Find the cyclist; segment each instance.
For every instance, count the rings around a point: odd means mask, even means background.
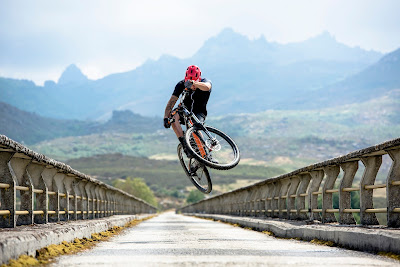
[[[168,119],[171,115],[172,110],[179,97],[185,88],[192,90],[190,97],[185,98],[184,104],[189,110],[193,112],[198,119],[202,122],[204,122],[206,118],[207,114],[206,106],[211,92],[212,86],[211,81],[205,78],[201,78],[201,71],[199,67],[195,65],[190,65],[187,69],[185,74],[185,78],[177,83],[174,90],[172,95],[166,106],[165,110],[164,119],[164,127],[168,129],[171,125],[168,121]],[[191,156],[190,150],[187,148],[185,140],[183,136],[183,131],[181,126],[184,122],[177,112],[174,116],[175,121],[172,123],[172,127],[175,133],[183,147],[185,152],[187,156]]]

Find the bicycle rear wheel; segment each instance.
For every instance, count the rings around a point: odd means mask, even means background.
[[[209,137],[203,129],[198,129],[194,127],[189,128],[186,132],[185,137],[188,147],[192,152],[195,158],[209,167],[222,170],[230,169],[236,166],[239,162],[240,158],[240,154],[238,146],[235,143],[230,137],[218,129],[208,126],[205,127],[211,137]]]
[[[201,163],[196,159],[187,157],[183,150],[182,144],[179,144],[177,148],[178,157],[181,164],[186,174],[197,189],[203,193],[210,193],[212,190],[212,184],[209,172],[205,165]]]

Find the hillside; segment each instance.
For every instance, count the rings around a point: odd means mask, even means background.
[[[0,133],[9,137],[16,141],[27,144],[31,144],[46,140],[68,136],[73,136],[86,135],[90,133],[92,129],[97,127],[98,123],[73,120],[61,120],[50,118],[46,118],[30,112],[23,111],[8,104],[0,102]]]
[[[46,140],[50,140],[63,137],[74,136],[84,136],[92,134],[113,133],[151,133],[161,128],[161,119],[141,116],[130,111],[114,111],[110,120],[103,123],[101,122],[53,119],[40,116],[34,113],[26,112],[0,101],[0,134],[4,134],[16,141],[27,144],[34,144]]]
[[[325,33],[300,43],[286,44],[286,45],[269,42],[262,36],[254,41],[227,28],[216,36],[210,38],[191,58],[179,59],[168,55],[162,56],[157,60],[149,60],[139,67],[131,71],[109,75],[99,80],[90,80],[74,65],[69,65],[57,82],[47,81],[44,86],[36,86],[31,82],[0,78],[0,91],[3,101],[23,110],[33,112],[48,117],[68,119],[110,119],[112,110],[129,109],[143,116],[162,116],[165,105],[169,98],[177,81],[183,78],[185,68],[190,64],[196,63],[203,69],[203,76],[213,80],[213,92],[209,103],[210,115],[225,115],[231,113],[248,113],[264,111],[269,108],[280,109],[292,109],[291,100],[300,98],[307,93],[327,86],[359,72],[379,60],[382,54],[372,51],[366,51],[359,48],[352,48],[339,43],[329,34]]]

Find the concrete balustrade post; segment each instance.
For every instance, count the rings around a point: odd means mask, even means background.
[[[251,216],[252,212],[252,207],[253,195],[254,191],[253,188],[251,188],[243,191],[245,206],[245,216]]]
[[[318,195],[312,193],[317,192],[318,192],[323,178],[325,173],[321,170],[317,170],[310,172],[311,180],[311,182],[310,187],[308,191],[309,201],[309,209],[311,213],[310,220],[317,220],[322,221],[321,217],[319,213],[320,212],[314,212],[314,210],[318,209]]]
[[[47,189],[46,192],[48,205],[47,210],[48,208],[48,213],[47,218],[48,216],[48,222],[58,222],[59,220],[58,214],[57,212],[59,209],[59,199],[57,196],[57,188],[55,184],[54,177],[57,173],[57,169],[53,168],[50,166],[46,166],[41,175],[45,184]]]
[[[83,180],[81,180],[78,185],[79,189],[82,199],[81,203],[82,219],[88,219],[89,217],[89,204],[88,197],[87,193],[86,186],[88,183],[87,181]]]
[[[10,161],[9,165],[11,174],[16,177],[14,178],[17,182],[18,186],[28,188],[28,191],[23,190],[19,190],[20,196],[20,205],[19,210],[22,211],[27,212],[27,214],[17,216],[17,225],[32,224],[34,223],[34,213],[33,215],[34,202],[33,183],[27,171],[27,166],[31,163],[31,159],[22,158],[14,156]]]
[[[69,200],[67,196],[67,192],[65,188],[64,181],[64,180],[66,176],[64,173],[57,173],[54,177],[55,184],[57,188],[57,197],[59,200],[59,210],[57,210],[57,215],[60,221],[66,221],[68,220]]]
[[[235,200],[234,203],[234,214],[238,216],[240,215],[240,201],[239,196],[241,195],[237,192],[235,192],[234,195]],[[205,205],[205,203],[202,203],[202,205]]]
[[[117,210],[118,210],[117,214],[119,215],[124,214],[123,199],[122,195],[119,193],[118,192],[117,199]]]
[[[279,217],[280,218],[288,218],[287,205],[287,194],[290,184],[290,179],[288,178],[281,180],[280,184],[281,184],[280,192],[279,193],[278,197],[279,197],[278,201]],[[286,209],[286,213],[285,211]]]
[[[270,187],[269,188],[268,184],[265,184],[260,187],[261,191],[260,189],[260,216],[263,217],[267,216],[266,210],[268,208],[266,207],[268,194]]]
[[[99,213],[98,215],[99,207],[99,198],[97,194],[97,184],[92,184],[92,187],[90,187],[92,195],[92,199],[93,215],[93,219],[95,218],[99,218]]]
[[[290,187],[289,187],[287,196],[288,196],[287,202],[288,216],[287,218],[290,219],[297,219],[298,217],[296,206],[296,200],[297,196],[296,194],[300,184],[300,180],[299,176],[295,175],[297,176],[292,176],[290,179]],[[292,195],[296,195],[296,197],[291,197]],[[292,211],[296,210],[296,213]]]
[[[115,192],[114,197],[114,201],[115,211],[114,215],[119,215],[120,213],[119,198],[119,192]]]
[[[231,196],[231,200],[229,204],[230,204],[230,209],[229,207],[230,213],[228,214],[232,215],[236,215],[236,208],[237,202],[236,197],[236,193],[232,193]]]
[[[304,174],[299,174],[298,176],[300,180],[299,188],[298,188],[296,196],[296,208],[297,212],[296,214],[298,219],[306,220],[309,219],[309,215],[301,211],[306,209],[306,196],[303,194],[307,194],[307,190],[310,184],[312,177],[310,173],[302,173]],[[310,196],[308,193],[308,201],[310,201]],[[310,207],[310,203],[307,203],[307,206]]]
[[[223,197],[219,197],[217,203],[218,201],[218,214],[223,214],[223,210],[224,208],[223,203],[224,199]]]
[[[350,162],[347,162],[340,165],[344,173],[343,177],[340,184],[339,191],[339,224],[357,224],[352,213],[345,213],[344,210],[347,209],[351,209],[351,192],[347,192],[342,189],[347,188],[351,188],[352,186],[355,175],[358,169],[358,161],[354,161]]]
[[[249,204],[249,216],[256,216],[257,208],[257,201],[258,189],[255,187],[253,187],[247,190],[249,190],[248,202]]]
[[[340,171],[340,167],[338,166],[327,166],[323,168],[326,176],[325,181],[323,186],[322,197],[322,222],[325,223],[336,222],[336,219],[333,213],[330,213],[326,211],[329,209],[333,209],[333,197],[332,193],[326,192],[326,191],[334,188],[334,185]]]
[[[228,213],[229,205],[228,200],[229,202],[230,196],[228,197],[221,197],[220,200],[221,209],[220,214],[226,214]]]
[[[250,197],[250,192],[246,190],[243,190],[241,193],[241,197],[243,205],[242,211],[243,210],[242,216],[246,216],[250,215],[250,203],[248,201],[248,197]]]
[[[92,189],[93,200],[93,204],[94,212],[93,211],[94,218],[99,218],[100,213],[99,212],[100,204],[99,187],[97,184],[94,184],[94,187]]]
[[[109,202],[110,200],[109,209],[109,213],[110,215],[114,215],[115,211],[115,205],[114,194],[116,193],[110,190],[109,189],[106,193],[108,196]]]
[[[130,205],[126,207],[130,209],[129,210],[128,212],[134,214],[144,213],[145,212],[144,205],[140,202],[134,199],[131,200],[131,205]]]
[[[282,184],[278,181],[276,181],[277,182],[274,182],[275,188],[273,197],[272,202],[272,217],[279,217],[279,200],[281,189]]]
[[[63,180],[66,191],[67,197],[68,202],[67,207],[68,220],[77,220],[76,213],[77,208],[76,195],[73,187],[73,183],[75,182],[75,176],[71,174],[66,174],[64,180]]]
[[[99,192],[101,199],[101,217],[103,217],[107,216],[106,211],[106,204],[107,206],[106,199],[105,191],[104,187],[100,187]]]
[[[0,210],[8,210],[10,214],[0,216],[0,226],[3,228],[12,228],[16,227],[17,216],[15,215],[16,209],[16,203],[17,199],[16,188],[17,182],[15,176],[11,173],[12,169],[10,165],[10,161],[15,153],[11,152],[0,152],[0,172],[1,182],[9,185],[9,188],[1,188]]]
[[[38,192],[34,193],[34,202],[36,203],[36,207],[34,207],[34,210],[43,212],[42,214],[38,214],[33,216],[35,223],[39,224],[43,224],[48,223],[48,197],[47,193],[48,191],[43,179],[42,174],[45,169],[45,165],[36,163],[32,161],[27,167],[27,174],[30,178],[33,184],[34,189],[42,190],[44,192],[40,193]]]
[[[266,204],[265,208],[266,212],[266,216],[271,217],[273,216],[273,201],[272,201],[274,196],[275,188],[275,184],[273,183],[269,183],[267,184],[268,188],[268,191],[266,200]]]
[[[262,213],[263,207],[261,207],[262,197],[262,186],[258,186],[260,187],[256,187],[255,192],[256,190],[254,197],[254,216],[257,217],[261,215]]]
[[[88,204],[88,214],[87,212],[88,219],[94,219],[94,209],[93,200],[94,196],[92,195],[94,184],[89,182],[85,186],[85,190],[87,198]]]
[[[208,213],[213,214],[215,213],[214,208],[214,204],[212,200],[207,203],[207,207]],[[213,200],[215,200],[214,198]]]
[[[111,201],[109,193],[111,191],[107,189],[104,189],[105,201],[106,201],[105,204],[105,212],[106,216],[111,216]]]
[[[238,192],[237,193],[238,209],[238,215],[240,216],[244,216],[244,209],[245,209],[244,205],[244,201],[242,191]],[[205,202],[204,205],[207,205]]]
[[[101,198],[100,191],[101,187],[98,185],[95,186],[96,203],[96,218],[100,218],[102,217],[101,210],[101,203],[102,199]]]
[[[364,158],[360,158],[365,167],[362,178],[360,184],[360,220],[362,225],[378,225],[379,223],[376,217],[375,213],[367,213],[366,210],[369,209],[373,209],[374,205],[373,204],[373,191],[365,188],[368,185],[373,185],[375,182],[377,174],[382,163],[382,156],[377,156],[370,157]]]
[[[145,213],[146,211],[144,204],[140,202],[139,204],[140,206],[140,213]]]
[[[76,196],[76,219],[79,220],[83,219],[83,213],[84,209],[83,202],[84,201],[83,198],[82,185],[83,180],[76,179],[73,184],[73,188]],[[84,191],[84,187],[83,185],[83,189]]]
[[[232,215],[236,215],[236,194],[231,194],[231,198],[230,196],[231,201],[229,203],[229,214]]]
[[[134,206],[137,202],[135,200],[129,199],[125,196],[124,197],[123,196],[124,200],[124,202],[123,200],[124,206],[125,214],[129,214],[134,210],[133,208]],[[139,208],[139,212],[137,213],[141,213],[142,208],[143,208],[141,204],[142,203],[138,203]]]
[[[230,196],[224,198],[223,201],[223,214],[230,214],[232,199],[232,195],[228,195]]]
[[[400,181],[400,149],[396,150],[389,150],[388,152],[393,162],[387,178],[387,209],[388,209],[387,213],[387,217],[388,227],[396,227],[396,228],[400,227],[400,212],[394,212],[394,208],[400,209],[400,185],[395,185],[392,183]]]

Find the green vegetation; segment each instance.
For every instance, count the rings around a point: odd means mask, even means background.
[[[191,190],[186,200],[186,203],[189,204],[197,202],[205,198],[205,195],[199,191],[197,190]]]
[[[157,206],[157,202],[154,195],[153,191],[148,187],[142,178],[134,178],[128,177],[124,180],[119,179],[113,182],[113,186],[122,190],[136,197],[141,199],[154,206]]]

